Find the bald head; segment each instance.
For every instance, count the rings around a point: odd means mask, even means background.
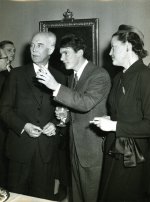
[[[38,65],[45,65],[48,61],[55,48],[56,41],[56,37],[54,33],[50,32],[38,32],[40,33],[36,33],[33,37],[31,43],[30,52],[31,50],[31,57],[34,63],[36,63]]]
[[[55,47],[56,41],[56,35],[54,33],[50,32],[39,32],[35,34],[32,38],[32,40],[35,38],[42,38],[46,40],[50,45],[54,45]]]

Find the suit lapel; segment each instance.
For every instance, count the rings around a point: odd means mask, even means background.
[[[89,61],[88,63],[84,69],[78,82],[77,81],[76,89],[75,87],[76,91],[78,88],[79,90],[81,86],[82,88],[82,86],[86,80],[89,76],[91,74],[92,74],[93,69],[91,64],[90,66],[90,62]],[[70,77],[69,75],[68,82],[68,87],[72,89],[73,87],[74,74],[73,73]]]
[[[78,82],[77,83],[76,88],[77,90],[81,88],[89,76],[91,74],[92,74],[93,69],[92,66],[93,65],[90,65],[89,61],[88,63],[85,67]]]
[[[45,103],[48,98],[50,101],[51,96],[53,99],[53,95],[52,92],[54,92],[42,84],[41,85],[41,90],[42,96],[41,94],[42,98],[41,102]],[[53,76],[54,74],[51,67],[49,66],[48,65],[48,69]]]
[[[70,77],[69,75],[68,82],[68,87],[72,89],[73,89],[73,85],[74,75],[73,73]]]
[[[37,82],[39,81],[37,81],[35,76],[36,76],[34,69],[33,64],[31,64],[26,67],[25,77],[28,85],[31,90],[31,91],[33,95],[34,100],[36,100],[37,104],[41,105],[39,104],[41,104],[41,100],[43,96],[42,97],[42,92],[41,88],[42,88],[40,83]]]

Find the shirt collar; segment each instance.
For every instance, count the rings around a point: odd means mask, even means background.
[[[88,62],[87,58],[84,63],[82,65],[78,71],[74,71],[74,74],[77,74],[77,77],[79,81],[79,77],[80,78],[83,71]]]

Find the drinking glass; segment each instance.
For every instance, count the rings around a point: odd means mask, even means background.
[[[65,127],[66,126],[65,121],[66,123],[68,109],[64,107],[56,107],[56,110],[55,111],[57,119],[60,119],[60,123],[58,124],[56,125],[60,127]]]

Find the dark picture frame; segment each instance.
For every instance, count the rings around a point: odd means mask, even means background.
[[[53,56],[55,59],[55,61],[58,61],[58,57],[60,57],[59,52],[59,44],[61,37],[67,34],[75,34],[83,38],[84,39],[87,46],[87,48],[85,54],[86,58],[91,61],[98,66],[99,62],[99,20],[98,18],[84,19],[75,19],[71,18],[71,19],[58,20],[50,21],[40,21],[39,24],[39,30],[42,32],[46,32],[51,31],[56,34],[57,37],[57,41],[55,50]]]

